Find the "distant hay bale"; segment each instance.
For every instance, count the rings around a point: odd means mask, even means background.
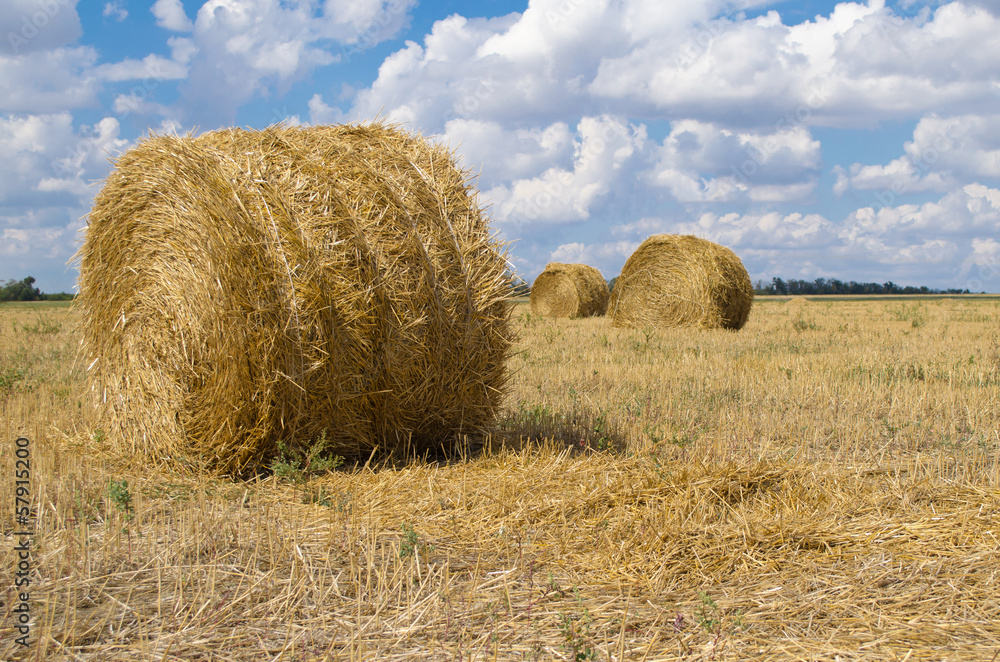
[[[272,127],[262,131],[224,130],[197,137],[152,136],[121,156],[94,203],[82,248],[79,305],[98,422],[116,449],[158,462],[189,463],[214,471],[247,475],[275,457],[279,443],[301,449],[325,433],[328,453],[356,457],[378,448],[389,452],[416,453],[451,445],[461,435],[478,435],[491,426],[507,385],[506,363],[512,340],[505,250],[491,235],[474,190],[447,150],[382,123],[356,126]]]
[[[593,267],[582,264],[549,263],[531,287],[530,296],[531,312],[540,315],[558,317],[583,317],[605,315],[609,295],[607,283],[599,271]]]
[[[727,248],[695,236],[662,234],[652,236],[642,243],[626,262],[611,295],[608,308],[615,327],[659,327],[700,326],[706,328],[741,329],[746,322],[752,306],[754,294],[749,275],[738,257]]]

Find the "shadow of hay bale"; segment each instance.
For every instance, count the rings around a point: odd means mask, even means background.
[[[582,264],[549,263],[535,281],[530,290],[531,313],[538,315],[567,318],[576,317],[602,316],[606,312],[609,295],[607,283],[599,271],[593,267]]]
[[[555,411],[545,405],[519,403],[516,407],[506,410],[499,418],[493,441],[513,450],[520,450],[528,446],[546,443],[554,443],[577,452],[589,451],[623,453],[627,448],[627,439],[618,422],[604,412],[586,408],[575,409],[571,411]]]
[[[608,309],[614,326],[627,328],[697,326],[708,328],[742,329],[748,319],[753,302],[754,292],[748,273],[739,258],[727,248],[695,236],[662,234],[648,237],[627,260],[611,294]]]
[[[273,127],[261,131],[223,130],[197,137],[152,136],[120,157],[93,205],[81,257],[80,296],[89,380],[100,424],[116,450],[156,463],[183,464],[231,474],[252,473],[273,459],[279,441],[292,448],[307,448],[325,430],[331,456],[363,457],[373,449],[417,453],[445,446],[461,435],[489,433],[507,387],[506,361],[512,342],[505,250],[492,236],[468,178],[446,150],[388,125]]]

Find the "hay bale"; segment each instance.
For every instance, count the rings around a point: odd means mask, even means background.
[[[530,295],[531,312],[536,314],[557,317],[585,317],[605,314],[609,295],[607,283],[599,271],[591,266],[580,264],[549,263],[535,281],[531,288]]]
[[[754,294],[749,275],[738,257],[727,248],[695,236],[662,234],[652,236],[642,243],[626,262],[611,295],[608,307],[615,327],[655,327],[698,326],[706,328],[741,329],[746,322],[752,306]]]
[[[355,458],[374,449],[419,453],[453,443],[458,435],[477,435],[491,426],[508,383],[505,365],[512,341],[505,249],[492,237],[466,173],[458,169],[448,151],[383,124],[302,128],[275,126],[262,131],[224,130],[195,137],[153,136],[122,156],[95,200],[81,251],[80,300],[83,336],[89,359],[88,383],[96,398],[98,420],[118,449],[156,461],[190,462],[214,471],[243,475],[270,461],[280,443],[301,449],[325,433],[329,453]]]

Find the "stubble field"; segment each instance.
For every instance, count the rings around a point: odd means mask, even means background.
[[[487,449],[453,461],[351,466],[316,474],[291,471],[243,482],[160,470],[106,452],[88,414],[74,309],[50,305],[0,305],[0,582],[0,659],[64,660],[659,660],[991,660],[1000,644],[1000,298],[833,299],[759,298],[743,331],[619,330],[604,318],[557,321],[532,317],[522,301],[512,315],[519,335],[507,408]],[[32,522],[29,647],[16,644],[16,605],[15,439],[30,439]]]

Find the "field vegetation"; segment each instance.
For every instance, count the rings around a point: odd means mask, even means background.
[[[930,300],[759,298],[743,331],[614,329],[606,318],[556,320],[534,316],[522,301],[512,313],[518,336],[511,388],[497,431],[483,449],[448,461],[421,459],[402,464],[340,462],[316,456],[281,457],[271,471],[247,482],[151,468],[107,452],[89,414],[75,309],[50,303],[0,305],[0,582],[0,659],[7,660],[477,660],[991,660],[1000,640],[1000,299],[955,297]],[[30,647],[15,644],[14,443],[20,435],[31,439],[33,521]]]

